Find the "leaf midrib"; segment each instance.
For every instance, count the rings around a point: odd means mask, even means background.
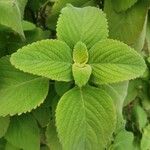
[[[82,105],[84,113],[84,127],[85,125],[84,132],[84,150],[86,150],[86,133],[87,127],[86,114],[85,104],[82,91],[82,88],[78,89],[80,90],[81,97]]]

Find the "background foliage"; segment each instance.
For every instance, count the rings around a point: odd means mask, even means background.
[[[107,100],[108,104],[104,102],[104,108],[108,109],[107,106],[113,104],[109,102],[111,97],[114,101],[117,114],[117,125],[108,144],[105,135],[100,142],[98,147],[94,146],[94,150],[98,149],[119,150],[150,150],[150,74],[149,76],[150,68],[150,14],[149,10],[150,4],[150,0],[62,0],[1,0],[0,5],[0,91],[0,150],[62,150],[61,142],[64,140],[65,150],[70,150],[70,145],[65,143],[68,139],[63,138],[63,133],[72,132],[72,129],[66,128],[60,136],[61,141],[58,138],[55,122],[55,112],[59,114],[60,118],[66,116],[70,119],[74,120],[74,124],[81,122],[82,118],[75,120],[75,116],[71,116],[63,111],[64,106],[71,105],[69,106],[77,105],[76,108],[80,108],[80,104],[72,103],[66,100],[68,95],[73,99],[77,99],[82,100],[82,94],[85,98],[88,94],[92,106],[94,102],[91,93],[93,93],[98,89],[90,87],[91,91],[85,87],[81,95],[79,88],[73,88],[74,82],[63,82],[72,80],[72,77],[68,75],[71,71],[69,69],[67,75],[62,73],[56,81],[51,80],[38,76],[39,75],[53,78],[52,74],[56,72],[55,65],[50,74],[48,70],[50,66],[43,64],[42,68],[48,71],[44,74],[36,71],[31,64],[28,69],[24,65],[24,70],[36,75],[29,74],[15,69],[11,64],[9,60],[11,55],[20,48],[31,43],[45,39],[56,39],[56,25],[61,9],[65,7],[68,2],[77,7],[93,6],[103,10],[105,12],[108,23],[109,34],[109,38],[115,39],[123,42],[130,46],[143,57],[146,63],[147,67],[144,75],[139,78],[127,81],[102,85],[97,85],[101,90],[94,96],[98,98],[102,95]],[[56,51],[59,44],[62,48],[63,54],[63,61],[67,60],[67,63],[56,63],[61,67],[65,65],[66,69],[70,67],[71,57],[69,52],[70,48],[63,43],[56,42]],[[58,38],[63,39],[72,49],[76,39],[71,42],[65,38],[67,27],[61,25],[62,29],[59,27],[59,33],[62,32],[62,35],[57,34]],[[92,79],[93,82],[102,81],[105,83],[110,83],[112,75],[108,74],[108,78],[99,79],[99,77]],[[134,64],[130,69],[134,78],[143,69],[140,65],[131,70]],[[107,116],[100,125],[107,126],[107,121],[113,120],[113,110],[108,110],[112,112],[112,116],[103,115]],[[94,20],[92,15],[83,23],[90,26]],[[60,19],[58,23],[63,24],[63,20],[70,18],[70,23],[73,16],[66,13],[67,18]],[[76,37],[77,29],[75,28],[68,37],[68,39],[72,37],[72,33]],[[46,53],[42,46],[49,41],[45,40],[38,48]],[[100,34],[93,36],[99,39],[108,35],[106,32],[106,35]],[[95,23],[99,27],[102,21],[97,19]],[[94,43],[87,42],[87,47],[90,48]],[[127,51],[121,51],[119,56],[123,56]],[[61,98],[62,101],[56,111],[57,104]],[[90,55],[97,51],[96,45]],[[94,10],[88,14],[97,15]],[[110,97],[106,96],[103,90],[109,93]],[[61,125],[58,117],[58,125],[61,131]],[[108,124],[109,131],[114,127]],[[34,54],[34,43],[28,47],[32,47]],[[130,64],[131,56],[126,58]],[[79,26],[78,22],[75,22],[74,27]],[[25,56],[19,57],[22,62]],[[72,106],[71,110],[79,111]],[[78,61],[78,57],[74,55],[74,59]],[[80,85],[85,84],[78,81],[77,84]],[[104,149],[103,145],[106,141],[107,145]],[[122,70],[121,74],[128,76]],[[93,114],[98,113],[93,108]],[[78,130],[79,135],[83,130]],[[14,62],[19,66],[20,62]],[[138,61],[135,56],[134,62]],[[110,43],[109,39],[105,44]],[[93,28],[87,30],[97,30]],[[68,53],[66,53],[65,49],[68,49]],[[89,60],[92,64],[94,60]],[[50,57],[55,58],[54,54]],[[116,79],[118,81],[122,81],[120,76],[120,80]],[[4,107],[7,103],[7,109]],[[116,44],[113,42],[112,47]],[[81,42],[77,47],[82,45]],[[81,129],[85,128],[81,125]],[[121,48],[124,49],[124,44]],[[74,90],[74,95],[71,94]],[[80,148],[83,150],[87,148]],[[31,94],[33,99],[30,98]],[[98,101],[99,104],[103,103]],[[106,130],[106,136],[108,131]],[[34,58],[36,59],[36,54]],[[62,125],[67,126],[67,124]]]

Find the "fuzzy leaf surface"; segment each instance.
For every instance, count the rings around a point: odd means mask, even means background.
[[[38,108],[32,111],[32,113],[34,117],[38,122],[40,126],[44,128],[45,127],[47,126],[51,118],[51,112],[49,107],[44,107],[43,105]]]
[[[36,76],[22,72],[14,68],[11,64],[9,60],[9,57],[4,57],[0,59],[0,98],[0,116],[12,115],[16,114],[20,114],[25,112],[30,111],[39,105],[44,101],[46,97],[48,92],[49,80],[38,76]]]
[[[0,24],[4,26],[9,28],[18,33],[23,37],[24,37],[24,35],[21,22],[21,14],[18,3],[16,0],[1,0],[0,3],[0,13],[1,11],[0,20]]]
[[[40,150],[40,135],[38,126],[36,120],[30,115],[24,115],[20,116],[16,116],[11,119],[10,125],[8,130],[5,136],[8,142],[17,147],[24,150]]]
[[[150,5],[150,1],[146,0],[140,0],[132,7],[126,11],[118,13],[113,9],[112,3],[111,1],[113,0],[107,0],[105,1],[104,12],[106,13],[108,21],[109,27],[109,34],[110,38],[117,39],[129,45],[133,45],[139,37],[141,35],[147,14],[149,5]],[[116,5],[117,2],[115,1],[114,5]],[[127,0],[123,1],[126,2]]]
[[[124,81],[126,82],[122,82],[111,84],[109,84],[99,85],[99,88],[105,91],[106,91],[107,94],[109,94],[113,101],[116,109],[117,117],[117,122],[116,129],[115,133],[116,132],[124,127],[125,123],[122,112],[124,100],[127,94],[128,85],[128,81]]]
[[[150,141],[149,143],[150,139],[150,124],[148,125],[144,128],[144,130],[141,141],[141,149],[144,150],[148,150],[150,147]]]
[[[92,73],[91,80],[96,83],[100,84],[111,83],[133,79],[142,75],[144,72],[146,68],[145,62],[141,56],[131,48],[125,44],[121,42],[109,39],[105,40],[101,40],[101,41],[96,43],[89,51],[89,62],[87,62],[91,65],[92,69]]]
[[[61,143],[62,143],[63,149],[68,150],[75,150],[79,149],[84,150],[95,150],[104,149],[107,143],[108,143],[115,128],[116,121],[116,117],[115,110],[112,100],[104,91],[94,87],[88,86],[86,86],[82,88],[75,87],[63,95],[58,104],[56,111],[56,124],[59,138]]]
[[[104,39],[108,37],[107,21],[104,14],[100,9],[93,7],[88,7],[80,8],[74,7],[71,5],[66,6],[68,7],[63,8],[60,16],[58,20],[57,27],[57,35],[58,39],[64,41],[72,48],[73,48],[78,41],[85,43],[88,49],[94,45],[97,42],[102,39]]]
[[[82,63],[87,63],[88,59],[88,53],[87,48],[85,44],[81,42],[78,42],[75,46],[73,52],[73,59],[75,63],[84,64]]]
[[[63,81],[68,81],[72,80],[71,66],[72,64],[72,53],[71,49],[67,46],[67,44],[61,41],[55,40],[44,40],[42,41],[36,42],[32,44],[25,46],[12,55],[11,59],[11,63],[17,68],[24,71],[25,72],[27,72],[41,76],[43,76],[54,80]]]
[[[28,1],[29,0],[16,0],[14,1],[18,2],[18,6],[20,10],[22,20],[24,17],[24,10],[26,5]]]
[[[52,120],[47,127],[46,132],[46,140],[48,145],[51,150],[62,150],[62,147],[60,143],[58,138],[56,129],[55,122]]]
[[[86,64],[83,65],[79,64],[73,64],[72,69],[73,75],[75,82],[75,84],[79,86],[80,87],[84,86],[85,85],[86,85],[89,80],[92,70],[90,65]]]
[[[70,3],[71,4],[74,6],[82,6],[89,2],[90,1],[94,1],[92,0],[56,0],[54,4],[52,9],[52,13],[55,14],[60,12],[62,8],[66,6],[66,4]]]
[[[113,8],[114,8],[116,12],[125,11],[134,5],[138,0],[111,0],[112,2]]]
[[[7,116],[8,117],[0,117],[0,138],[4,136],[8,128],[10,120],[11,119]]]
[[[116,136],[112,146],[110,149],[111,150],[127,150],[125,149],[133,150],[134,148],[133,142],[134,140],[134,136],[132,132],[128,132],[125,130],[123,130],[119,132]]]

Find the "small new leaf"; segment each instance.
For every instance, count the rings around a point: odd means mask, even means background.
[[[75,63],[84,64],[82,63],[87,63],[88,59],[88,53],[87,48],[85,44],[81,42],[78,42],[75,46],[73,52],[73,59]]]
[[[92,69],[90,65],[86,64],[75,64],[77,63],[73,64],[72,69],[73,75],[75,82],[75,84],[79,86],[80,87],[85,86],[88,81],[92,72]]]

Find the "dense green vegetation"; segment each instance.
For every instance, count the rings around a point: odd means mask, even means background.
[[[47,0],[0,0],[0,150],[150,150],[150,77],[149,73],[150,65],[150,17],[149,12],[150,0]]]

